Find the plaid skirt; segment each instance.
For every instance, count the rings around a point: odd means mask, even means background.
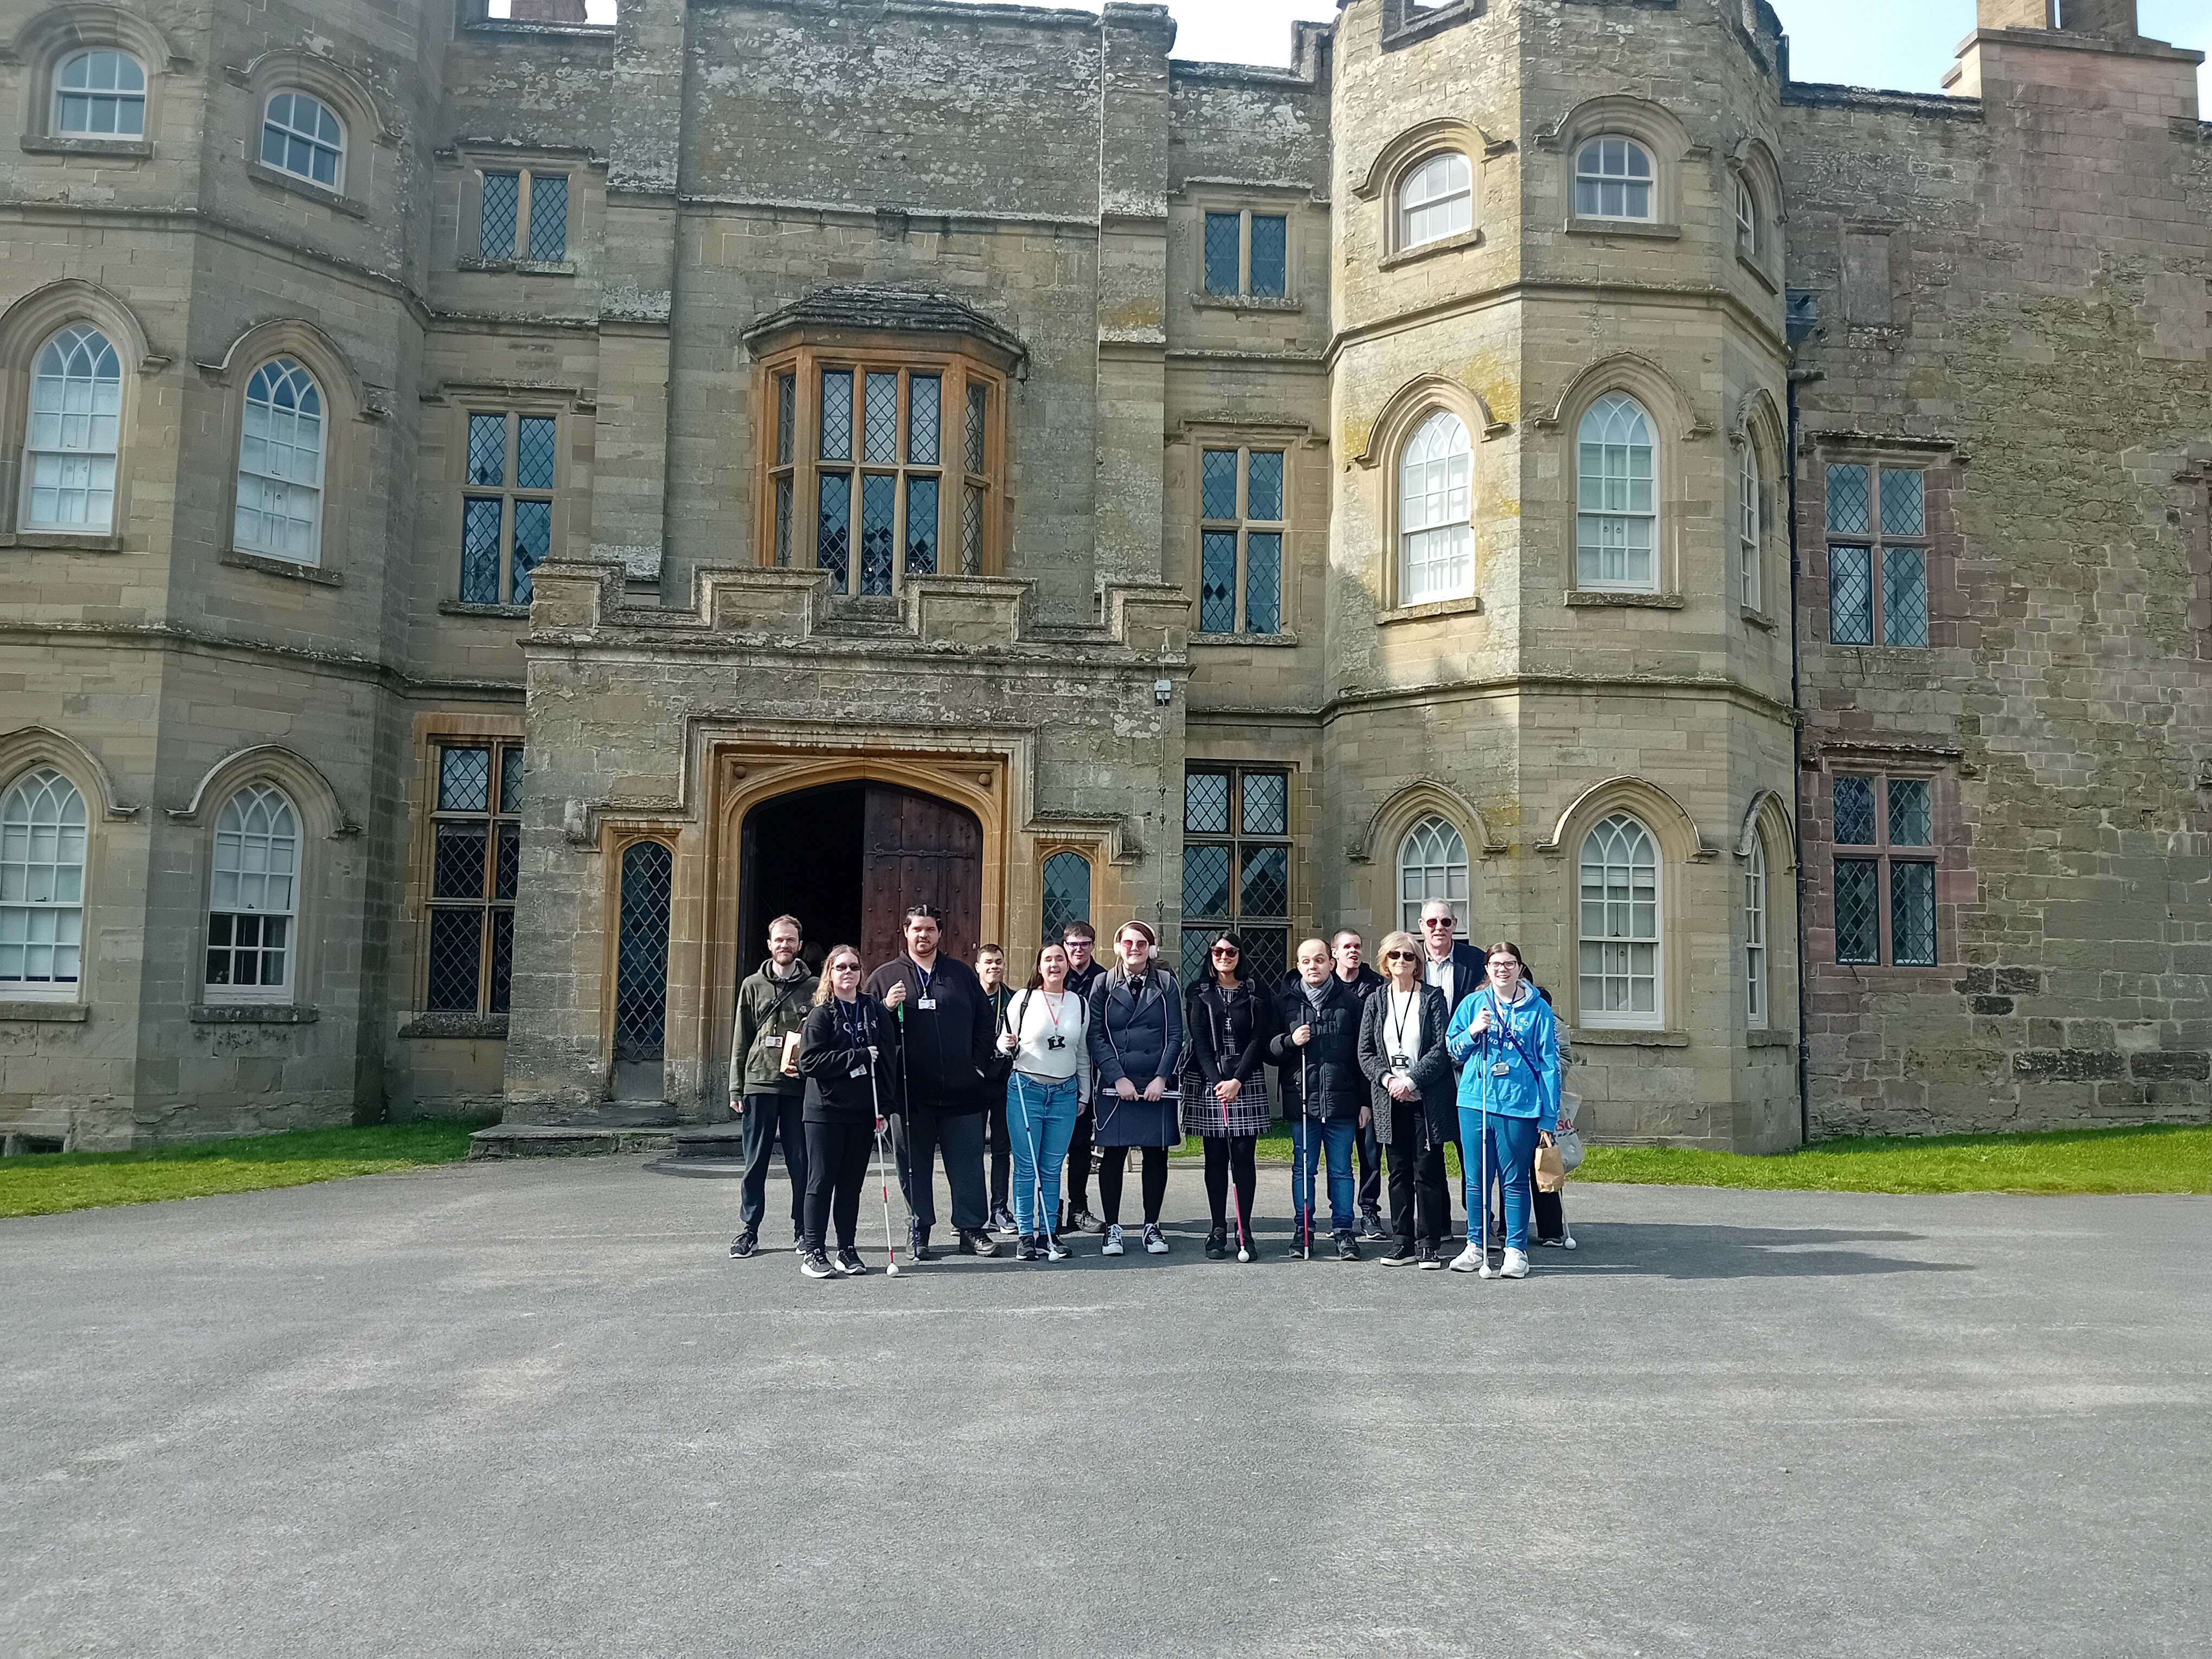
[[[1209,1138],[1264,1135],[1273,1119],[1266,1075],[1262,1073],[1243,1080],[1237,1100],[1225,1106],[1194,1075],[1184,1091],[1182,1107],[1184,1131]]]

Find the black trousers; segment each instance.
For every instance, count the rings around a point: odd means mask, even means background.
[[[1012,1161],[1005,1085],[999,1085],[993,1103],[987,1113],[989,1155],[989,1199],[994,1215],[1009,1206]]]
[[[1069,1218],[1087,1210],[1094,1139],[1095,1114],[1088,1103],[1085,1104],[1077,1117],[1063,1171],[1066,1212]]]
[[[1359,1125],[1355,1142],[1358,1175],[1357,1198],[1358,1209],[1364,1214],[1375,1214],[1380,1212],[1383,1182],[1382,1162],[1378,1138],[1371,1117]]]
[[[916,1107],[890,1120],[900,1182],[917,1224],[926,1233],[936,1222],[934,1169],[940,1157],[951,1191],[953,1227],[961,1231],[983,1231],[988,1225],[984,1165],[985,1114],[981,1111],[947,1115],[927,1107]]]
[[[1392,1230],[1400,1246],[1410,1250],[1419,1244],[1438,1249],[1450,1231],[1451,1221],[1444,1145],[1427,1146],[1425,1127],[1418,1102],[1393,1107],[1395,1138],[1387,1146],[1389,1188]]]
[[[1256,1194],[1255,1136],[1203,1137],[1205,1153],[1205,1177],[1213,1227],[1224,1227],[1229,1189],[1232,1177],[1237,1189],[1240,1237],[1249,1239]]]
[[[803,1121],[803,1097],[797,1093],[746,1094],[741,1123],[741,1145],[744,1167],[741,1187],[740,1226],[744,1231],[757,1234],[764,1218],[766,1183],[773,1150],[780,1140],[790,1188],[791,1213],[794,1241],[802,1237],[804,1205],[808,1185],[808,1151]]]
[[[1147,1146],[1142,1149],[1141,1188],[1145,1222],[1157,1224],[1164,1205],[1168,1176],[1168,1147]],[[1120,1221],[1127,1148],[1107,1147],[1104,1163],[1099,1172],[1100,1198],[1105,1222],[1110,1224]]]
[[[855,1243],[859,1208],[874,1139],[872,1123],[806,1122],[803,1127],[809,1174],[805,1200],[805,1241],[811,1250],[825,1250],[828,1229],[833,1218],[840,1248],[852,1248]]]

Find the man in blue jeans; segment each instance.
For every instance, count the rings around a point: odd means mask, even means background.
[[[1310,1255],[1316,1205],[1315,1188],[1320,1159],[1326,1150],[1335,1256],[1343,1261],[1361,1259],[1355,1235],[1354,1144],[1361,1123],[1371,1111],[1370,1086],[1358,1063],[1358,1036],[1364,999],[1335,971],[1328,941],[1314,937],[1300,943],[1296,969],[1279,991],[1279,1033],[1270,1040],[1269,1056],[1279,1067],[1280,1091],[1293,1139],[1292,1199],[1297,1224],[1289,1253],[1297,1257]]]

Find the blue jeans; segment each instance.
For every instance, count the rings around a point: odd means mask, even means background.
[[[1480,1245],[1484,1242],[1487,1205],[1479,1186],[1486,1168],[1491,1182],[1502,1187],[1506,1249],[1526,1251],[1532,1200],[1531,1174],[1539,1134],[1539,1119],[1488,1114],[1489,1146],[1482,1148],[1484,1115],[1478,1108],[1459,1108],[1462,1152],[1470,1243]]]
[[[1291,1187],[1295,1216],[1304,1218],[1314,1200],[1310,1196],[1324,1148],[1328,1164],[1328,1181],[1333,1231],[1340,1235],[1353,1231],[1356,1190],[1352,1170],[1352,1156],[1358,1127],[1354,1121],[1316,1120],[1301,1115],[1290,1120],[1294,1151]]]
[[[1055,1084],[1040,1083],[1016,1071],[1007,1085],[1007,1121],[1013,1160],[1012,1206],[1020,1236],[1052,1232],[1060,1211],[1062,1170],[1078,1117],[1078,1082],[1073,1076]]]

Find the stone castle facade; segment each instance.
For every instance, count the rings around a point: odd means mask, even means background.
[[[1443,896],[1477,938],[1519,940],[1569,1023],[1597,1134],[1774,1151],[1812,1135],[2205,1117],[2212,1065],[2212,134],[2197,109],[2197,56],[2139,37],[2130,0],[1985,0],[1942,97],[1801,84],[1762,0],[1349,0],[1334,26],[1299,26],[1291,70],[1173,61],[1164,7],[1109,3],[1101,15],[929,0],[624,0],[618,25],[484,17],[481,0],[0,0],[0,83],[21,137],[0,166],[0,1131],[91,1146],[464,1109],[538,1122],[712,1119],[725,1091],[734,991],[763,919],[795,891],[871,939],[905,892],[942,896],[961,931],[1026,947],[1070,915],[1243,928],[1261,958],[1340,921],[1379,933]]]

